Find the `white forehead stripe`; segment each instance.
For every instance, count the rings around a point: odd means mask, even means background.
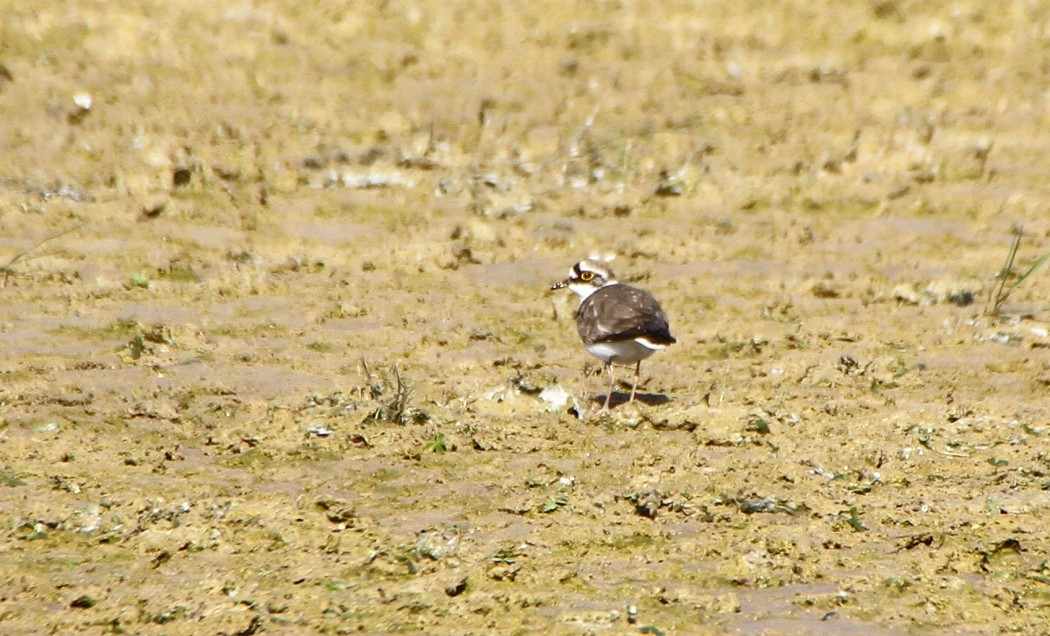
[[[578,263],[574,267],[570,276],[574,276],[578,272],[589,271],[609,281],[614,280],[614,275],[611,270],[599,263],[591,260],[585,260]]]

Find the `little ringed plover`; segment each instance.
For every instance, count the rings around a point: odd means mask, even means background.
[[[641,361],[676,341],[669,331],[668,319],[658,302],[649,292],[629,285],[619,283],[607,263],[596,259],[587,259],[574,265],[566,279],[554,285],[552,290],[568,287],[582,299],[576,315],[577,331],[588,351],[602,361],[609,376],[609,389],[602,411],[609,411],[614,386],[613,364],[635,365],[634,381],[628,404],[634,400],[640,372]]]

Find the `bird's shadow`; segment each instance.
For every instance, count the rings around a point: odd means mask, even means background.
[[[656,393],[643,393],[639,392],[635,394],[635,400],[640,402],[649,406],[655,406],[662,405],[672,402],[671,398],[664,394]],[[630,396],[630,392],[624,392],[614,391],[609,406],[610,409],[628,403]],[[605,394],[593,397],[591,401],[599,406],[605,405]]]

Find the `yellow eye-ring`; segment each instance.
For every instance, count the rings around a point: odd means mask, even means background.
[[[595,276],[594,272],[585,271],[580,273],[580,279],[585,282],[591,281]]]

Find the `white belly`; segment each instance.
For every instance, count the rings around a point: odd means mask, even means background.
[[[611,362],[619,364],[633,364],[649,357],[657,350],[664,347],[658,346],[654,348],[643,344],[635,340],[599,343],[587,346],[588,352],[607,363]]]

